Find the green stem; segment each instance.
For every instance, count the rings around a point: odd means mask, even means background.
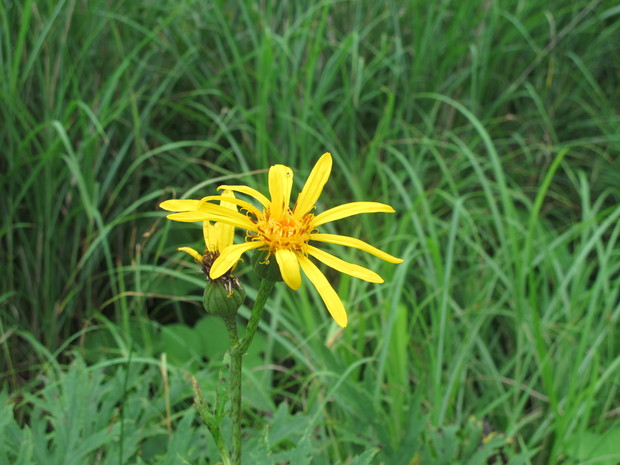
[[[261,283],[251,315],[244,335],[240,342],[240,347],[242,354],[246,353],[254,337],[263,313],[264,307],[275,285],[275,282],[263,279]]]
[[[241,456],[241,393],[241,379],[242,355],[239,351],[239,343],[236,319],[236,315],[223,317],[225,323],[227,328],[231,345],[230,354],[230,399],[231,403],[230,408],[230,413],[233,420],[232,425],[232,446],[231,463],[234,465],[240,464]]]
[[[231,316],[223,316],[223,319],[227,328],[229,337],[231,343],[231,347],[236,347],[239,343],[237,330],[236,315]]]
[[[231,399],[230,412],[232,420],[232,452],[231,457],[232,461],[232,465],[240,465],[241,461],[241,394],[242,354],[238,350],[238,345],[232,348],[231,353],[230,391]]]
[[[234,317],[230,319],[225,319],[231,341],[231,346],[230,355],[231,359],[230,376],[230,401],[231,399],[230,411],[232,422],[232,453],[231,455],[232,465],[241,465],[241,391],[242,369],[242,358],[247,351],[253,339],[257,329],[267,300],[275,284],[273,281],[262,280],[254,306],[243,338],[239,341],[237,334],[236,323]]]

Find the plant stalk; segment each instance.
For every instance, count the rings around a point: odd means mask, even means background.
[[[266,303],[275,284],[274,282],[263,279],[260,286],[252,312],[243,337],[239,340],[237,333],[236,321],[235,317],[225,319],[226,324],[231,342],[230,357],[231,361],[230,372],[230,412],[232,423],[232,446],[231,461],[232,465],[240,465],[242,448],[241,443],[241,400],[242,390],[241,386],[242,378],[242,358],[247,352],[257,330]]]

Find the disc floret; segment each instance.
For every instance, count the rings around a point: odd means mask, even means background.
[[[270,254],[275,254],[277,250],[287,249],[293,252],[297,252],[307,255],[307,250],[313,228],[312,224],[313,214],[308,214],[299,219],[295,217],[288,208],[279,218],[271,215],[268,208],[263,218],[259,219],[256,224],[256,232],[250,231],[248,234],[249,239],[253,241],[261,241]]]

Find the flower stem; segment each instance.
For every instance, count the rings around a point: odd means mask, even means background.
[[[275,285],[275,282],[263,279],[260,286],[256,299],[245,333],[240,342],[240,349],[243,354],[246,353],[254,337],[263,313],[264,307]]]
[[[242,355],[238,350],[238,345],[231,348],[230,392],[231,398],[230,412],[232,420],[232,452],[231,457],[232,461],[232,465],[240,465],[241,461],[241,385],[242,363]]]
[[[243,337],[239,340],[237,334],[237,328],[235,318],[225,319],[226,324],[231,342],[230,359],[231,357],[230,376],[230,412],[232,423],[232,448],[231,461],[232,465],[241,465],[241,391],[242,369],[242,358],[246,353],[253,339],[259,324],[265,305],[272,290],[275,284],[274,282],[263,279],[260,286],[252,312]]]

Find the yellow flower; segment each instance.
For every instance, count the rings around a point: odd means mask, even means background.
[[[210,277],[210,272],[213,264],[224,249],[233,244],[234,236],[234,226],[227,223],[217,222],[213,224],[206,219],[203,223],[203,234],[205,245],[205,250],[203,254],[190,247],[179,247],[177,250],[185,252],[192,256],[196,262],[200,263],[207,277]],[[178,211],[179,208],[186,208],[190,205],[198,205],[199,201],[191,200],[168,200],[161,203],[160,207],[169,211]],[[237,213],[237,206],[234,202],[235,198],[234,193],[230,190],[225,190],[220,197],[220,207],[236,213]],[[234,269],[235,263],[218,275],[215,279]]]
[[[221,196],[206,197],[201,200],[183,200],[164,202],[162,208],[178,212],[167,216],[174,221],[191,222],[208,220],[221,222],[247,230],[246,243],[227,246],[211,266],[210,276],[214,279],[221,275],[237,262],[243,253],[252,249],[268,250],[270,256],[275,256],[283,279],[288,286],[296,290],[301,286],[300,268],[315,286],[331,315],[339,326],[346,327],[347,316],[343,303],[325,276],[309,258],[310,256],[340,272],[371,282],[382,283],[383,279],[376,273],[366,268],[342,260],[314,246],[309,242],[323,242],[347,246],[363,250],[391,263],[399,263],[403,261],[355,238],[320,232],[319,227],[327,223],[357,214],[379,212],[395,212],[391,206],[375,202],[352,202],[329,209],[319,214],[314,214],[315,205],[329,177],[333,165],[330,153],[325,153],[315,165],[292,209],[290,203],[293,175],[291,168],[283,165],[273,165],[269,171],[269,191],[271,200],[256,190],[246,186],[221,186],[217,188],[239,192],[251,196],[263,206],[262,210],[247,202],[237,199],[228,199],[247,211],[247,215],[210,203],[216,200],[222,200]]]

